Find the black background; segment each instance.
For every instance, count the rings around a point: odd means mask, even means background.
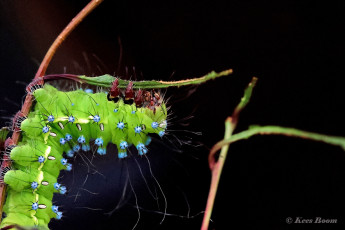
[[[168,91],[167,95],[174,95],[172,109],[178,120],[193,114],[189,126],[180,129],[203,132],[202,137],[185,132],[171,132],[180,138],[191,137],[194,144],[203,143],[202,147],[195,148],[183,146],[184,153],[173,152],[171,145],[155,141],[148,156],[152,162],[152,168],[167,196],[169,214],[187,215],[187,201],[191,208],[191,215],[199,213],[205,207],[210,177],[207,161],[208,150],[223,136],[225,118],[231,114],[252,76],[257,76],[259,80],[251,102],[241,115],[238,131],[243,130],[252,124],[287,126],[327,134],[344,136],[344,51],[345,2],[319,3],[312,1],[171,1],[146,2],[142,1],[114,1],[106,0],[72,33],[54,57],[47,73],[102,74],[115,72],[124,77],[134,75],[131,67],[135,66],[138,79],[170,79],[172,73],[175,80],[201,76],[213,70],[219,71],[230,68],[234,68],[234,74],[200,86],[190,97],[185,98],[193,88]],[[341,229],[345,222],[345,154],[340,148],[309,141],[277,136],[259,136],[232,145],[221,180],[210,229]],[[137,218],[133,197],[128,191],[129,201],[109,218],[103,214],[115,206],[121,195],[127,166],[138,198],[142,216],[137,229],[199,229],[201,224],[202,215],[187,219],[174,215],[166,217],[162,225],[158,224],[163,215],[149,211],[162,211],[149,196],[133,157],[126,163],[118,161],[115,154],[108,153],[104,161],[98,156],[94,163],[107,179],[100,176],[90,176],[85,186],[88,190],[100,192],[97,196],[84,191],[77,203],[72,196],[86,177],[86,169],[76,163],[74,175],[60,179],[70,186],[70,193],[66,197],[56,196],[56,202],[64,211],[64,219],[52,222],[51,229],[131,229]],[[10,117],[20,108],[25,86],[33,77],[43,56],[57,35],[88,1],[18,1],[0,0],[0,66],[1,74],[0,107],[1,117]],[[337,219],[338,224],[286,224],[285,218],[298,216],[306,219],[318,217]],[[150,177],[145,159],[137,158],[146,176]],[[118,38],[120,36],[123,47],[122,64],[118,66],[120,52]],[[81,207],[99,208],[103,211],[89,210]],[[91,64],[88,65],[83,54],[86,54]],[[2,118],[1,126],[10,120]],[[125,69],[126,65],[130,70],[127,75]]]

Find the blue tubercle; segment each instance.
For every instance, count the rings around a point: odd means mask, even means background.
[[[60,138],[60,144],[63,145],[67,142],[66,141],[64,138]]]
[[[136,146],[138,151],[139,155],[143,155],[147,153],[148,151],[148,150],[145,146],[144,144],[140,143]]]
[[[71,141],[72,139],[72,135],[71,135],[67,133],[65,136],[65,140],[67,141]]]
[[[157,129],[159,126],[158,122],[153,122],[152,121],[151,126],[153,129]]]
[[[62,157],[61,162],[62,165],[66,165],[67,163],[67,159],[63,158]]]
[[[100,122],[100,118],[101,119],[99,115],[95,115],[93,118],[93,121],[97,123]]]
[[[124,122],[118,122],[117,124],[117,128],[121,129],[121,130],[125,128],[125,126]]]
[[[72,164],[70,163],[69,162],[66,166],[66,170],[69,171],[73,170],[72,169]]]
[[[126,157],[127,157],[127,152],[119,152],[118,154],[118,158],[122,159]]]
[[[54,205],[52,205],[52,211],[55,213],[59,212],[58,211],[58,206]]]
[[[105,155],[106,153],[106,148],[102,148],[100,147],[97,149],[97,153],[100,155]]]
[[[82,145],[81,148],[84,152],[90,151],[91,147],[90,149],[90,145]]]
[[[58,183],[54,183],[54,187],[56,190],[60,190],[59,189],[61,186],[62,185]]]
[[[93,92],[93,90],[91,89],[86,89],[84,90],[87,94],[88,93],[92,94]]]
[[[116,112],[114,113],[118,112],[118,109],[114,109],[113,112]]]
[[[71,149],[67,151],[66,155],[69,157],[73,157],[74,155],[74,151]]]
[[[80,137],[79,136],[77,141],[81,144],[85,143],[86,141],[84,136],[82,134]]]
[[[44,133],[48,133],[49,131],[49,127],[48,126],[44,126],[42,129],[43,134]]]
[[[120,149],[124,150],[128,147],[128,143],[126,141],[122,141],[122,143],[121,141],[119,145]]]
[[[135,114],[137,112],[133,110],[131,113],[131,114]]]
[[[45,159],[43,156],[39,156],[38,159],[39,164],[40,163],[44,163]]]
[[[62,212],[58,212],[57,211],[56,216],[55,218],[59,220],[62,218]]]
[[[95,144],[98,146],[102,146],[103,144],[103,139],[102,138],[98,138],[95,140]]]
[[[71,116],[68,117],[68,122],[73,123],[75,121],[75,117],[71,115]]]
[[[38,204],[36,201],[35,203],[33,203],[31,208],[33,209],[31,210],[37,210],[38,208]]]
[[[139,126],[136,126],[134,129],[136,134],[140,134],[142,130],[143,129]]]
[[[86,152],[86,151],[90,151],[90,145],[84,145],[86,144],[82,145],[82,150]]]
[[[149,136],[148,135],[145,143],[146,146],[150,144],[152,140],[153,139]]]
[[[53,115],[49,115],[47,119],[48,121],[49,122],[53,122],[55,119]]]
[[[36,189],[38,187],[38,183],[34,181],[31,183],[31,188],[34,189]]]
[[[62,194],[64,194],[68,191],[67,190],[65,186],[61,186],[59,191],[61,195]]]
[[[161,137],[163,137],[165,135],[165,131],[161,131],[157,134]]]
[[[74,152],[78,152],[80,149],[80,145],[76,144],[78,145],[73,146],[73,150]]]

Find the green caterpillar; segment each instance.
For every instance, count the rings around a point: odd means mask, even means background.
[[[156,134],[162,137],[165,133],[167,126],[167,111],[164,101],[158,97],[153,104],[139,106],[131,101],[117,97],[113,101],[106,92],[92,93],[79,90],[67,92],[60,91],[48,84],[43,87],[32,92],[36,102],[34,107],[25,120],[21,122],[22,139],[10,152],[9,157],[13,161],[12,169],[5,174],[4,181],[8,186],[6,202],[3,209],[6,215],[0,226],[3,227],[14,224],[25,226],[33,226],[47,228],[51,218],[61,219],[62,213],[58,207],[52,204],[53,194],[58,193],[64,194],[67,190],[65,186],[60,185],[57,180],[61,170],[72,170],[72,165],[63,156],[64,152],[67,157],[73,157],[79,150],[88,151],[94,146],[98,154],[102,155],[106,154],[106,147],[110,142],[116,144],[119,158],[127,158],[127,148],[132,145],[136,147],[140,156],[148,152],[147,146],[152,139],[147,134]]]

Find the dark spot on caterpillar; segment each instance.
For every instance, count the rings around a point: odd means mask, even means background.
[[[126,104],[132,105],[134,103],[134,99],[125,99],[124,102]]]
[[[82,128],[80,124],[78,123],[77,122],[76,126],[80,132],[81,130],[82,132]]]
[[[115,103],[117,103],[119,101],[120,97],[116,97],[111,100]]]
[[[60,122],[58,122],[59,127],[62,129],[64,129],[64,125]]]
[[[109,94],[111,93],[108,93],[107,96],[107,100],[110,101],[114,101],[112,102],[117,103],[119,101],[120,97],[119,96],[113,97]]]

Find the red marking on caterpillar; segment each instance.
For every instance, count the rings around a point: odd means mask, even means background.
[[[134,83],[130,81],[126,88],[125,93],[125,100],[130,100],[134,98],[133,84]]]
[[[135,99],[134,100],[137,107],[142,106],[144,98],[143,97],[143,91],[139,89],[136,94],[135,97]]]
[[[109,92],[110,99],[111,98],[115,98],[119,96],[120,95],[120,91],[118,87],[119,83],[118,79],[116,78],[114,81],[112,86]]]

